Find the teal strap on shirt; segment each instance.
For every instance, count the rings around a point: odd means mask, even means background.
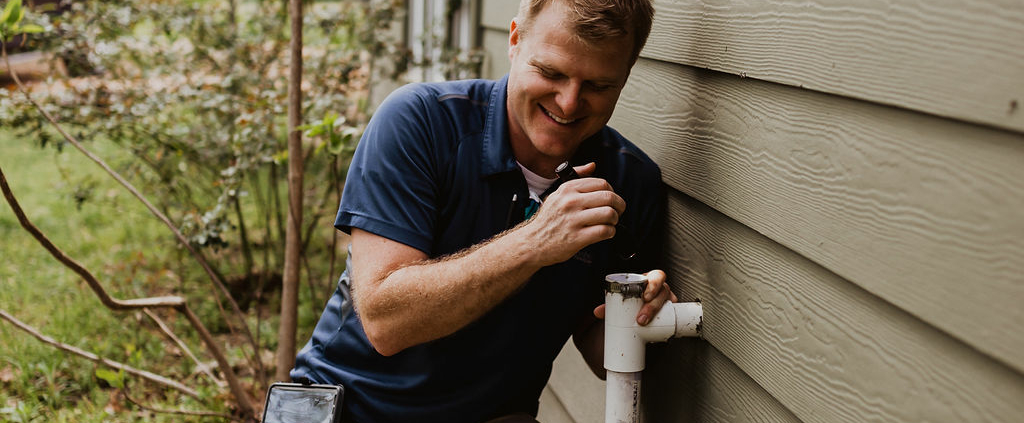
[[[526,206],[524,214],[524,220],[528,220],[539,208],[541,204],[531,198],[529,204]]]

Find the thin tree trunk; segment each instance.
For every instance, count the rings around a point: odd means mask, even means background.
[[[276,379],[285,381],[290,380],[289,371],[294,364],[296,351],[297,308],[300,267],[303,178],[303,154],[301,142],[301,133],[298,128],[301,124],[302,33],[302,7],[301,0],[289,0],[291,27],[288,128],[289,132],[288,145],[289,157],[288,161],[289,203],[286,235],[285,256],[277,360]]]
[[[276,163],[272,163],[270,167],[270,180],[268,184],[269,193],[273,203],[273,215],[277,231],[277,239],[280,240],[285,236],[284,224],[282,218],[282,208],[280,202],[278,166]],[[275,256],[282,251],[278,250],[274,252]],[[278,244],[267,244],[277,246]]]
[[[239,223],[240,241],[243,255],[245,270],[245,274],[247,277],[255,274],[256,270],[251,248],[251,244],[249,240],[243,213],[241,209],[240,201],[238,196],[233,197],[234,209]]]

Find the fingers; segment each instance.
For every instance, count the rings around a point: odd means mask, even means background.
[[[645,302],[650,302],[666,287],[666,274],[661,270],[653,270],[644,274],[647,278],[647,286],[643,296]]]
[[[646,326],[660,310],[666,302],[678,302],[678,299],[672,291],[666,281],[666,276],[664,272],[660,270],[653,270],[645,274],[648,279],[648,284],[643,296],[644,303],[637,315],[636,321],[639,325]],[[593,311],[594,316],[600,319],[604,319],[606,314],[605,305],[602,304],[596,307]]]
[[[611,186],[604,180],[595,178],[584,178],[567,182],[561,186],[549,197],[544,205],[548,205],[548,202],[563,203],[562,207],[567,207],[573,209],[586,209],[604,206],[610,206],[619,214],[624,213],[626,205],[624,200],[612,190]]]
[[[654,270],[647,273],[648,281],[647,287],[643,295],[644,303],[637,315],[637,323],[641,325],[647,325],[667,301],[676,302],[679,300],[671,290],[666,282],[666,276],[664,272],[660,270]]]
[[[596,164],[593,162],[591,162],[581,166],[574,166],[574,169],[580,177],[587,177],[592,176],[596,168]]]

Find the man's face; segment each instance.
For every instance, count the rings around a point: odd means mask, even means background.
[[[553,174],[553,165],[568,159],[585,139],[600,130],[610,119],[621,90],[629,74],[632,44],[629,38],[603,40],[595,46],[580,40],[567,28],[568,14],[561,1],[553,1],[534,18],[526,34],[520,36],[515,21],[512,25],[509,54],[511,62],[507,103],[512,147],[517,159],[533,171],[543,174]]]

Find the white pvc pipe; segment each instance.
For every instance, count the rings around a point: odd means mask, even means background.
[[[606,422],[623,423],[640,423],[639,408],[641,381],[642,372],[630,372],[626,373],[607,370],[606,375],[607,397]],[[613,397],[616,401],[610,401]]]
[[[643,304],[642,294],[647,282],[646,276],[638,274],[611,274],[606,276],[605,342],[604,365],[606,372],[606,423],[640,423],[639,412],[641,371],[645,368],[645,343],[667,341],[670,337],[698,336],[702,317],[702,307],[700,303],[666,303],[647,326],[640,326],[636,321],[636,317]]]

